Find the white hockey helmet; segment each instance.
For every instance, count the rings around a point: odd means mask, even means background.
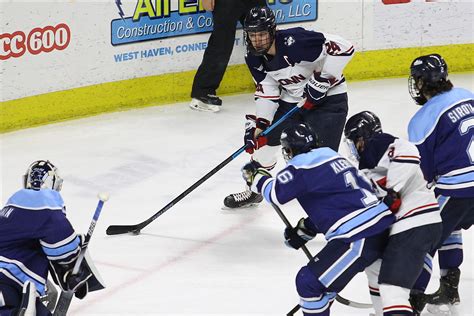
[[[60,191],[62,187],[63,179],[59,175],[58,169],[48,160],[39,160],[32,163],[28,168],[25,175],[23,177],[23,184],[25,189],[29,189],[38,190],[47,188],[56,191]]]

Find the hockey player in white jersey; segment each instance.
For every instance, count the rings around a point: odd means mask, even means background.
[[[397,219],[390,229],[390,238],[382,258],[367,269],[371,296],[377,315],[420,315],[412,307],[409,301],[410,289],[413,295],[424,292],[424,288],[416,289],[416,281],[423,268],[429,269],[431,264],[428,260],[427,254],[434,249],[440,238],[442,229],[439,206],[434,193],[427,188],[420,166],[420,157],[416,146],[407,141],[382,132],[380,120],[373,112],[363,111],[349,118],[346,124],[344,133],[351,152],[359,162],[359,169],[364,171],[378,189],[380,196],[395,214]]]
[[[339,36],[308,30],[298,27],[282,30],[276,30],[275,16],[270,8],[264,6],[251,9],[244,20],[244,34],[247,47],[246,62],[256,85],[255,97],[256,113],[247,115],[244,139],[248,153],[252,154],[252,160],[257,161],[268,170],[272,169],[276,163],[277,152],[280,141],[281,130],[298,123],[306,123],[318,134],[323,144],[337,152],[348,110],[347,89],[343,70],[354,54],[354,46]],[[229,195],[224,199],[224,205],[230,208],[245,207],[262,201],[262,196],[247,189],[243,192]],[[265,137],[257,136],[298,104],[302,107],[301,111],[288,118]]]

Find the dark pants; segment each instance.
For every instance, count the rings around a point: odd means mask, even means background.
[[[348,111],[348,100],[347,93],[343,93],[326,97],[324,101],[316,106],[316,108],[308,111],[304,110],[296,113],[289,117],[268,134],[268,145],[273,146],[280,145],[280,136],[282,131],[288,127],[300,123],[306,123],[315,131],[323,145],[337,151],[338,150]],[[275,122],[294,107],[296,104],[279,101],[279,107],[274,117],[273,122]]]
[[[305,267],[301,268],[296,278],[296,285],[304,315],[329,315],[329,308],[337,293],[341,291],[357,273],[361,272],[376,260],[381,257],[388,238],[388,230],[383,233],[349,243],[344,242],[336,239],[329,242]]]
[[[436,247],[436,250],[440,248],[453,231],[464,229],[466,230],[474,224],[474,198],[450,198],[443,196],[439,196],[438,199],[441,211],[441,215],[443,228],[440,240]],[[424,291],[430,280],[430,271],[424,269],[418,279],[414,288]],[[444,269],[457,268],[462,261],[456,260],[456,266],[443,266]],[[432,251],[429,255],[434,256],[435,251]]]
[[[266,0],[216,0],[213,15],[214,26],[205,51],[202,62],[194,78],[191,97],[201,97],[210,94],[215,94],[223,77],[231,55],[234,45],[237,21],[241,21],[242,25],[246,14],[252,8],[258,5],[266,5]]]
[[[409,230],[390,236],[389,241],[383,255],[379,278],[379,283],[399,286],[404,288],[411,289],[422,271],[425,261],[426,254],[434,250],[440,239],[442,231],[442,223],[437,223],[413,228]]]
[[[21,303],[22,297],[22,290],[19,286],[17,287],[13,287],[9,285],[5,284],[0,284],[0,295],[2,295],[5,305],[0,306],[0,316],[14,316],[18,315],[19,309]],[[41,302],[38,297],[36,300],[36,316],[48,316],[52,315],[48,310]]]

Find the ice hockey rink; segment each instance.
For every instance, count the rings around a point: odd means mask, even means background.
[[[254,112],[253,95],[223,96],[224,106],[219,114],[192,111],[185,103],[107,114],[4,134],[0,136],[2,203],[21,186],[21,177],[30,163],[38,159],[48,159],[57,165],[64,179],[62,194],[67,206],[68,217],[78,232],[86,232],[96,205],[98,192],[108,191],[111,199],[105,204],[90,245],[90,251],[107,286],[105,290],[89,294],[83,301],[74,300],[70,309],[70,315],[284,315],[299,302],[293,280],[296,273],[307,260],[303,252],[284,247],[282,234],[284,225],[270,205],[263,203],[258,207],[231,211],[221,209],[225,195],[243,190],[244,186],[239,169],[250,157],[244,152],[143,230],[141,235],[106,236],[105,231],[110,224],[136,224],[151,216],[242,146],[244,114]],[[407,137],[406,128],[409,120],[418,108],[408,94],[406,77],[373,81],[349,82],[349,115],[368,109],[379,115],[385,131],[401,137]],[[474,315],[474,230],[464,231],[464,261],[461,274],[459,315]],[[370,302],[365,275],[360,273],[340,294],[352,300]],[[359,310],[334,302],[331,315],[369,315],[370,310]],[[474,89],[473,73],[450,75],[455,86]],[[304,215],[293,203],[282,209],[293,224]],[[307,245],[314,254],[324,245],[323,237],[319,236]],[[436,263],[428,292],[437,289],[439,273]],[[280,156],[277,171],[285,165]]]

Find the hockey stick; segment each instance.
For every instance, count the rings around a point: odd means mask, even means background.
[[[103,193],[99,194],[99,200],[87,233],[78,258],[73,268],[72,275],[74,275],[78,273],[90,240],[94,231],[96,224],[101,212],[102,208],[104,204],[109,198],[108,194]],[[54,311],[53,316],[65,316],[68,310],[74,295],[74,291],[62,291],[60,295],[59,299]]]
[[[336,301],[337,301],[342,304],[356,308],[363,309],[372,308],[372,304],[361,303],[352,301],[342,297],[338,294],[336,296]],[[281,210],[275,203],[271,203],[272,207],[274,208],[276,212],[282,220],[287,228],[293,228],[293,227],[287,218]],[[303,245],[301,248],[309,260],[313,260],[313,256],[306,246],[307,245]],[[293,315],[300,309],[300,305],[298,304],[286,315],[289,316]]]
[[[40,297],[40,301],[45,305],[50,312],[53,312],[55,307],[58,296],[58,292],[50,280],[47,280],[46,290],[46,294],[45,295]]]
[[[134,225],[112,225],[107,228],[106,233],[108,235],[115,235],[119,234],[130,233],[139,234],[141,230],[152,222],[164,213],[208,179],[220,170],[230,162],[242,153],[246,149],[247,145],[244,145],[209,172],[192,185],[191,186],[148,219],[138,224]],[[276,127],[289,117],[299,110],[299,106],[296,106],[288,112],[259,135],[264,136],[268,134]]]

